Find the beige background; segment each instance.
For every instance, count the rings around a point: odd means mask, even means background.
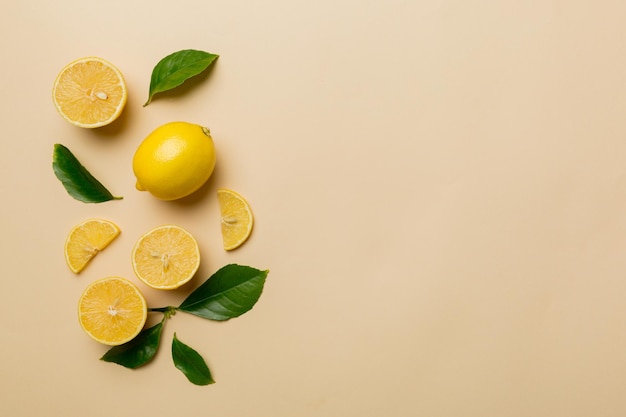
[[[626,122],[626,5],[618,0],[394,0],[148,1],[8,0],[0,16],[2,63],[0,67],[2,215],[1,350],[0,416],[177,416],[272,417],[312,416],[349,417],[410,416],[622,416],[626,414]],[[187,227],[200,241],[203,263],[193,287],[225,263],[233,262],[271,269],[263,296],[251,313],[226,323],[212,323],[179,313],[166,326],[162,350],[151,364],[135,372],[97,360],[106,349],[87,338],[76,321],[76,301],[87,283],[106,275],[120,275],[135,280],[129,258],[133,243],[143,232],[166,222]],[[210,126],[219,152],[216,175],[196,196],[167,204],[135,190],[130,160],[137,145],[154,127],[176,119]],[[126,75],[130,96],[123,118],[100,130],[81,130],[64,122],[53,108],[50,95],[55,74],[70,60],[94,54],[114,62]],[[160,96],[144,109],[151,69],[166,54],[191,47],[221,54],[214,69],[175,93]],[[104,217],[119,223],[123,234],[77,278],[63,260],[63,242],[71,226],[89,217]],[[63,142],[121,201],[89,206],[70,199],[51,171],[52,145]],[[251,202],[258,222],[250,240],[239,250],[226,254],[221,248],[215,188],[225,186],[241,192]],[[204,355],[218,383],[207,387],[192,386],[172,365],[168,346],[173,332]],[[179,303],[190,288],[168,294],[143,288],[151,307]]]

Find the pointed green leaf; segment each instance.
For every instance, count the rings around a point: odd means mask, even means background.
[[[60,144],[55,144],[53,154],[53,169],[56,176],[61,182],[70,196],[79,201],[87,203],[99,203],[111,200],[123,198],[114,196],[94,177],[90,173],[78,160],[67,147]]]
[[[144,365],[150,361],[155,355],[158,349],[163,326],[163,321],[156,325],[143,330],[132,340],[122,345],[113,347],[102,356],[101,360],[108,362],[113,362],[128,368],[135,369]]]
[[[207,385],[215,382],[212,377],[209,368],[200,354],[190,347],[182,342],[177,337],[175,332],[174,334],[172,344],[172,356],[175,367],[181,371],[187,378],[191,382],[196,385]]]
[[[215,273],[185,299],[178,309],[207,319],[221,321],[240,316],[251,309],[258,300],[262,292],[268,271],[262,271],[251,267],[231,264],[223,267]]]
[[[144,107],[150,103],[155,94],[173,89],[192,77],[198,75],[207,69],[218,57],[218,55],[198,50],[188,49],[175,52],[167,56],[157,63],[152,72],[149,91],[149,95]]]

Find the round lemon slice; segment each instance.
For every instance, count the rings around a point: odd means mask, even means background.
[[[253,225],[253,215],[250,206],[244,197],[232,190],[222,188],[217,190],[218,199],[221,215],[221,229],[223,240],[223,248],[228,251],[235,249],[242,245],[249,237],[252,231]]]
[[[119,69],[109,62],[101,58],[95,57],[84,57],[71,62],[62,69],[56,78],[53,87],[53,100],[56,108],[62,117],[73,125],[85,128],[94,128],[104,126],[116,120],[122,112],[126,104],[128,94],[125,79]]]
[[[199,268],[200,258],[199,248],[196,240],[187,230],[175,225],[158,226],[139,238],[132,251],[132,264],[137,277],[148,286],[157,289],[169,290],[178,288],[191,280]]]
[[[87,334],[96,341],[111,346],[120,345],[129,341],[139,334],[145,324],[147,317],[147,305],[145,299],[137,287],[127,279],[119,277],[106,277],[91,283],[84,291],[79,300],[78,311],[80,325]]]
[[[102,219],[88,219],[72,228],[66,240],[64,248],[66,262],[71,271],[77,274],[81,272],[86,266],[97,254],[108,246],[120,233],[120,228],[114,223],[108,220]]]

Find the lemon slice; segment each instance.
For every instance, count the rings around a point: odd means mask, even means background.
[[[238,248],[247,240],[251,233],[253,226],[253,217],[251,209],[247,201],[239,194],[229,189],[222,188],[217,190],[217,195],[221,213],[221,228],[223,240],[223,245],[225,250],[232,250]]]
[[[98,342],[108,345],[120,345],[129,341],[139,334],[145,324],[147,317],[147,305],[145,299],[137,287],[127,279],[119,277],[106,277],[91,283],[84,291],[79,300],[78,311],[80,325],[87,334]]]
[[[190,281],[199,268],[200,256],[198,245],[194,237],[187,230],[175,225],[163,225],[155,228],[142,236],[136,243],[132,251],[132,264],[137,277],[147,285],[156,289],[170,290],[177,288]]]
[[[53,100],[56,107],[61,116],[74,125],[86,128],[94,128],[106,125],[118,118],[124,108],[127,101],[127,89],[123,75],[114,65],[103,59],[96,57],[86,57],[75,60],[64,67],[56,77],[53,88]]]
[[[114,223],[108,220],[100,219],[88,219],[72,228],[66,240],[64,249],[66,262],[72,272],[79,274],[85,267],[96,255],[110,244],[120,233],[120,228]]]

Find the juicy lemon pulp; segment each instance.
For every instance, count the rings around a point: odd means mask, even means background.
[[[123,75],[114,65],[103,59],[96,57],[86,57],[71,62],[62,69],[55,80],[53,88],[53,101],[60,115],[69,122],[79,127],[94,128],[109,124],[119,117],[127,102],[127,89]]]
[[[241,195],[231,190],[222,188],[217,191],[218,200],[221,214],[221,228],[223,240],[223,245],[225,250],[232,250],[238,248],[247,240],[251,233],[253,226],[253,215],[249,204]]]
[[[137,287],[125,278],[117,277],[107,277],[91,283],[85,290],[80,298],[78,309],[80,325],[87,334],[98,342],[108,345],[120,345],[129,341],[139,334],[145,324],[147,317],[147,305],[145,299]]]
[[[80,273],[86,266],[96,255],[110,244],[120,233],[119,227],[114,223],[110,221],[102,219],[90,219],[74,226],[67,237],[64,248],[65,258],[69,268],[75,273]]]
[[[141,237],[134,246],[132,253],[132,260],[134,271],[139,279],[152,288],[168,290],[178,288],[191,280],[199,267],[200,257],[198,245],[194,237],[187,231],[179,226],[171,225],[165,225],[153,229]]]
[[[198,190],[210,177],[214,169],[216,161],[214,144],[208,129],[199,125],[185,122],[171,122],[159,127],[149,134],[139,146],[133,157],[133,171],[137,179],[136,188],[141,191],[147,191],[156,197],[163,200],[175,200],[189,195]]]

